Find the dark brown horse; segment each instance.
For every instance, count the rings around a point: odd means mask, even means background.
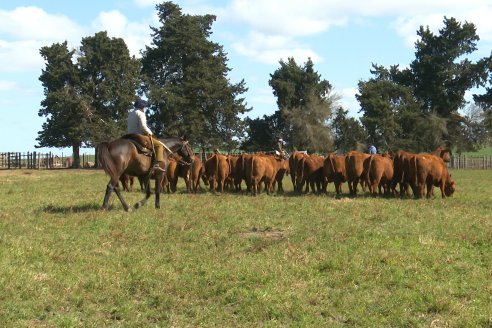
[[[131,140],[125,138],[121,138],[110,142],[101,143],[98,147],[98,160],[104,170],[110,177],[103,202],[102,209],[107,209],[110,196],[113,191],[115,192],[126,211],[131,210],[122,195],[118,185],[119,178],[123,174],[133,175],[143,179],[146,190],[146,194],[145,198],[136,203],[133,207],[136,209],[144,205],[151,195],[150,182],[152,162],[152,158],[149,156],[140,152]],[[171,138],[159,139],[164,145],[164,169],[167,169],[169,162],[169,157],[172,153],[177,152],[182,157],[183,161],[191,164],[194,155],[186,137],[169,137]],[[155,174],[155,208],[160,208],[160,194],[162,182],[166,175],[165,172],[159,172]]]

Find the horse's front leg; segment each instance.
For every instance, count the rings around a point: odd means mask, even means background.
[[[143,178],[143,183],[145,187],[146,194],[144,199],[141,200],[134,205],[134,208],[137,209],[141,207],[146,204],[147,200],[150,198],[151,194],[150,182],[150,178],[151,177],[147,176]]]

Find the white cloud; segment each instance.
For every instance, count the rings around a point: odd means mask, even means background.
[[[30,40],[10,42],[2,41],[0,39],[0,61],[3,65],[0,65],[0,72],[8,72],[25,71],[39,69],[43,66],[43,59],[39,52],[40,48],[49,44],[42,41]]]
[[[267,64],[277,64],[280,59],[286,61],[289,57],[293,57],[299,65],[306,62],[309,57],[315,62],[319,62],[322,60],[320,55],[306,46],[301,45],[287,37],[281,36],[270,36],[255,32],[251,32],[246,39],[236,42],[232,44],[233,48],[241,55],[252,58],[256,61]]]
[[[159,2],[156,0],[136,0],[134,1],[138,6],[143,7],[154,6]]]
[[[393,26],[399,36],[400,36],[404,39],[405,43],[408,47],[413,47],[415,43],[418,39],[417,32],[420,26],[429,27],[429,29],[435,33],[437,33],[439,29],[443,27],[443,22],[444,16],[441,14],[433,14],[431,15],[423,16],[403,17],[399,17],[394,21]]]
[[[127,18],[123,14],[116,10],[100,13],[98,17],[92,22],[92,30],[97,31],[103,30],[108,32],[108,36],[113,37],[123,38],[129,49],[130,54],[138,56],[140,51],[145,48],[145,45],[150,45],[152,40],[150,34],[149,25],[152,25],[150,21],[136,22],[129,22]]]
[[[323,1],[309,1],[308,3],[292,0],[271,0],[267,1],[259,0],[234,0],[226,9],[226,20],[249,25],[253,29],[265,34],[277,35],[302,36],[316,34],[327,30],[330,26],[337,25],[341,25],[346,23],[346,18],[338,15],[332,11],[326,11],[327,6],[324,6]]]
[[[416,32],[420,25],[427,26],[436,32],[441,27],[444,16],[455,17],[459,22],[469,21],[474,23],[477,27],[477,32],[483,41],[492,41],[492,2],[488,0],[404,0],[400,1],[388,0],[374,0],[370,1],[350,0],[341,1],[321,0],[300,1],[296,0],[232,0],[230,4],[222,9],[218,20],[229,25],[234,24],[239,28],[245,30],[253,30],[258,35],[262,35],[264,40],[268,40],[274,42],[282,37],[290,42],[284,42],[284,46],[274,46],[267,42],[255,43],[251,41],[263,41],[250,35],[241,40],[236,39],[234,48],[241,54],[249,56],[256,56],[257,61],[270,63],[278,61],[278,57],[292,56],[295,52],[299,57],[312,52],[308,46],[299,47],[295,40],[300,37],[316,35],[327,31],[334,26],[343,26],[355,24],[366,18],[394,18],[393,28],[409,47],[413,47],[414,43],[417,39]]]
[[[0,10],[0,63],[1,61],[0,71],[24,71],[36,69],[40,69],[43,65],[43,60],[39,52],[40,48],[44,46],[48,46],[55,42],[61,42],[68,41],[73,47],[77,44],[86,31],[83,27],[79,26],[63,15],[52,15],[37,7],[19,7],[11,11]]]
[[[109,37],[120,37],[124,39],[132,55],[139,55],[140,50],[144,49],[145,45],[150,45],[151,39],[149,25],[153,25],[156,20],[156,15],[149,17],[147,21],[131,22],[119,11],[102,12],[89,26],[81,26],[72,21],[67,16],[50,14],[42,9],[35,7],[19,7],[10,11],[0,10],[0,62],[4,65],[0,65],[0,72],[39,70],[44,66],[44,61],[39,53],[40,47],[67,41],[69,48],[79,47],[81,39],[98,31],[107,30]]]
[[[14,90],[18,88],[18,84],[15,82],[14,81],[0,80],[0,91],[10,91]]]
[[[61,15],[55,15],[49,14],[39,7],[18,7],[11,11],[0,10],[0,35],[6,36],[6,39],[27,40],[75,40],[81,37],[85,32],[84,28],[78,25],[65,16]]]
[[[360,107],[359,103],[356,98],[356,96],[358,93],[358,88],[352,87],[341,87],[339,90],[335,87],[333,91],[341,97],[339,102],[345,110],[348,110],[348,116],[353,117],[360,117],[360,113],[358,113]]]

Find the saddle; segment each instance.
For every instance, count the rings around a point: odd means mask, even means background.
[[[153,153],[152,145],[150,141],[149,137],[143,135],[137,134],[127,134],[122,137],[122,139],[126,139],[132,142],[140,153],[142,153],[150,157]]]

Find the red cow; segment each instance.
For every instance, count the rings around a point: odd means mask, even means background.
[[[242,180],[245,180],[247,187],[247,191],[250,191],[250,186],[249,175],[246,174],[246,167],[252,155],[244,153],[239,156],[237,160],[235,169],[234,174],[234,183],[236,192],[241,190],[241,186]]]
[[[313,193],[317,192],[321,192],[321,187],[323,180],[323,166],[324,158],[320,156],[316,155],[305,155],[299,162],[297,166],[297,191],[301,193],[304,183],[306,186],[304,192],[307,193],[310,186]]]
[[[305,154],[300,152],[294,151],[289,158],[289,169],[293,186],[294,191],[297,191],[297,180],[298,164],[304,156],[308,156]]]
[[[452,196],[456,189],[456,185],[448,171],[448,169],[442,158],[427,154],[422,155],[420,154],[412,157],[411,163],[415,166],[416,176],[416,185],[418,189],[417,198],[422,198],[424,194],[424,188],[427,187],[427,192],[426,197],[429,198],[433,195],[433,187],[438,186],[440,187],[442,198]]]
[[[229,174],[226,179],[225,184],[228,190],[235,190],[235,173],[237,165],[238,157],[239,159],[238,155],[228,155],[227,158],[228,163],[230,168],[229,173]]]
[[[363,163],[365,159],[367,159],[370,155],[356,151],[350,151],[346,156],[345,160],[345,164],[349,189],[351,195],[356,196],[357,192],[357,184],[360,183],[365,192],[365,187],[364,183],[365,179],[364,174],[363,176],[364,170]]]
[[[331,153],[324,159],[323,168],[323,175],[324,179],[323,186],[323,191],[326,192],[327,183],[334,182],[336,192],[339,196],[342,192],[342,184],[347,181],[347,177],[345,165],[345,155],[336,155]]]
[[[208,158],[205,164],[205,174],[209,182],[211,192],[216,192],[216,184],[218,185],[220,193],[224,191],[225,181],[230,173],[230,167],[226,156],[218,154],[214,154]]]
[[[259,191],[261,181],[264,182],[267,193],[268,194],[273,191],[273,184],[275,180],[278,170],[282,167],[284,159],[280,156],[276,155],[261,155],[254,155],[249,159],[250,164],[246,166],[248,172],[250,176],[251,190],[252,195],[255,196]]]
[[[393,188],[395,188],[396,184],[400,184],[400,197],[404,197],[405,194],[408,194],[408,187],[409,185],[412,189],[414,196],[417,196],[418,192],[415,183],[416,179],[416,175],[415,168],[412,168],[410,162],[415,155],[417,154],[400,150],[395,155],[393,162],[394,169]],[[450,157],[451,151],[447,148],[437,147],[434,151],[429,154],[442,158],[444,162],[450,162]]]
[[[373,196],[377,194],[377,189],[379,189],[379,194],[381,194],[381,187],[383,188],[386,195],[389,195],[394,188],[392,186],[393,174],[394,176],[393,162],[391,158],[379,155],[372,155],[364,161],[364,170],[366,173],[366,181],[369,187],[369,191]]]
[[[203,175],[205,172],[204,167],[202,161],[199,156],[194,156],[194,159],[190,167],[189,174],[189,188],[191,192],[196,193],[198,188],[199,186],[200,188],[200,180]]]

